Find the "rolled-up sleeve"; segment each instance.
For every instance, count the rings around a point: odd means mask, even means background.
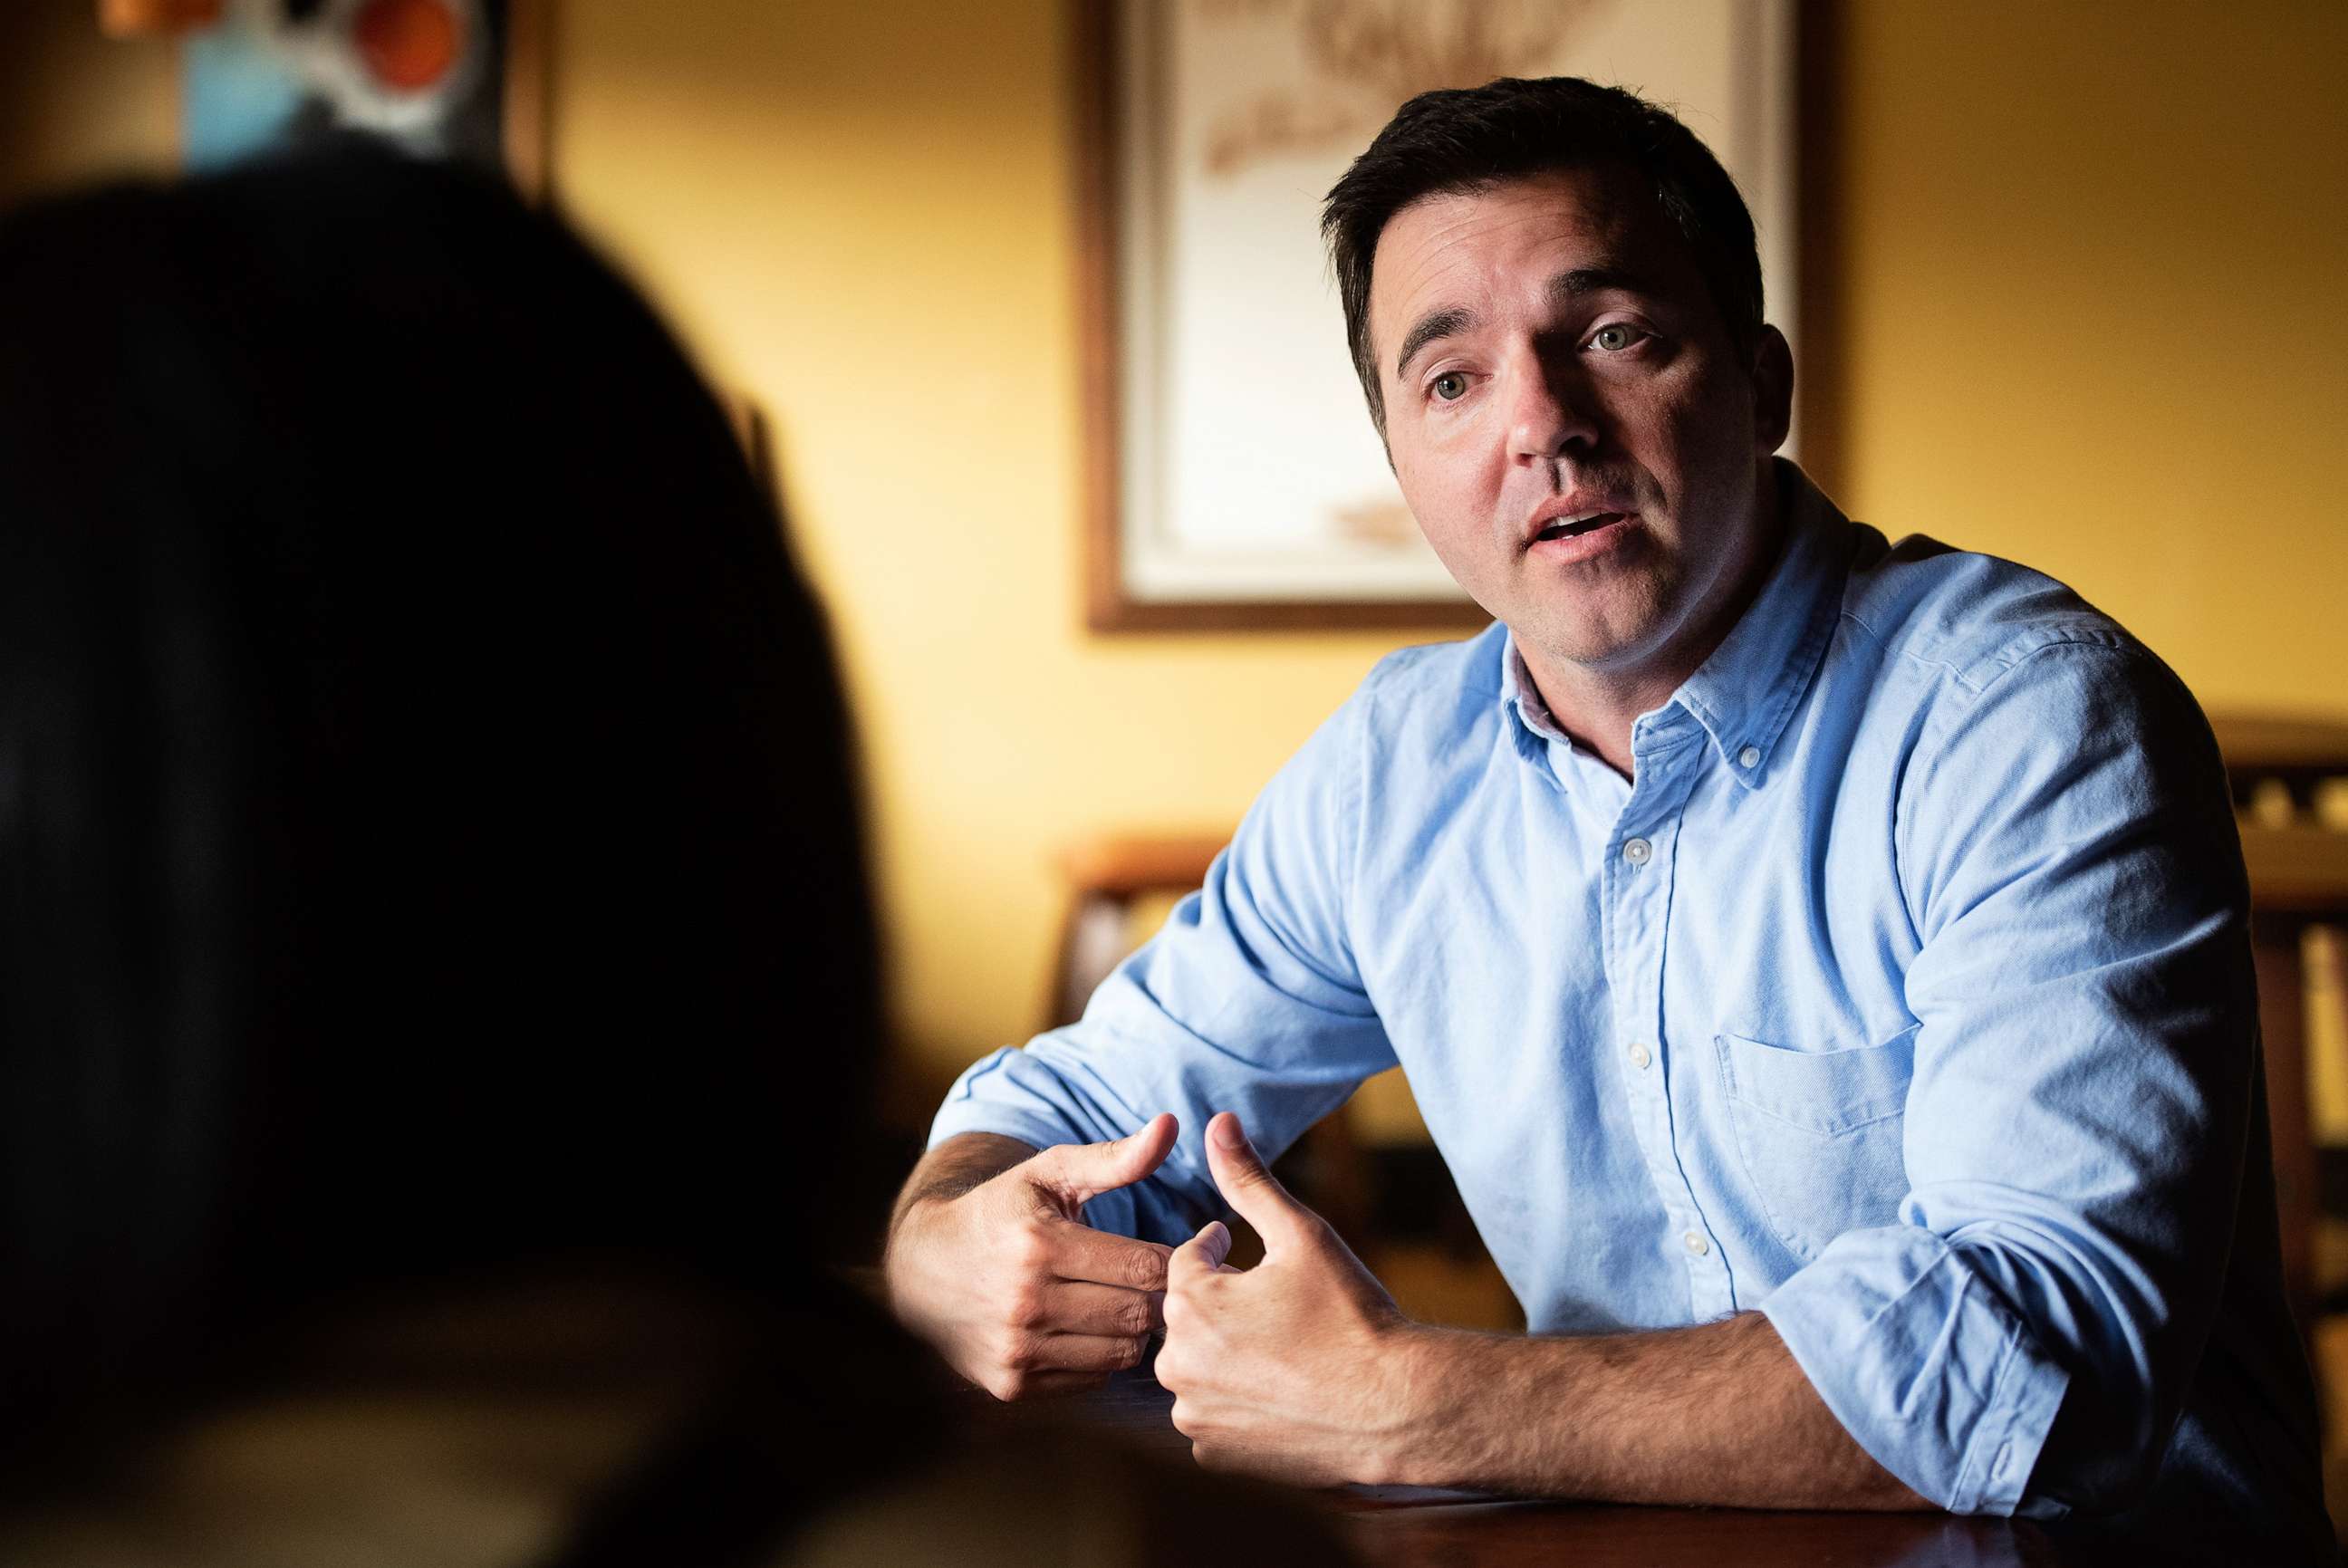
[[[1878,1461],[1922,1495],[1957,1512],[2104,1512],[2133,1502],[2154,1475],[2217,1315],[2234,1222],[2257,1053],[2243,871],[2221,766],[2199,710],[2165,666],[2121,636],[2091,634],[2029,648],[1970,681],[1930,715],[1902,786],[1894,830],[1903,893],[1921,946],[1905,979],[1908,1006],[1919,1024],[1902,1140],[1909,1187],[1897,1223],[1846,1233],[1769,1297],[1762,1308],[1835,1416]]]
[[[1213,1112],[1234,1110],[1267,1153],[1281,1150],[1395,1057],[1355,966],[1345,920],[1358,845],[1365,718],[1375,676],[1273,778],[1210,870],[1202,889],[1179,904],[1162,931],[1111,975],[1076,1023],[983,1057],[957,1080],[932,1123],[930,1144],[972,1130],[1002,1133],[1041,1147],[1123,1137],[1164,1110],[1179,1118],[1180,1140],[1155,1179],[1093,1200],[1086,1216],[1096,1227],[1166,1242],[1186,1239],[1206,1217],[1222,1213],[1198,1139]]]

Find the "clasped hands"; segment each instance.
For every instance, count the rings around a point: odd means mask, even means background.
[[[1123,1140],[1049,1148],[956,1198],[922,1204],[905,1216],[889,1251],[889,1285],[898,1313],[968,1378],[1004,1399],[1087,1387],[1142,1359],[1149,1333],[1163,1328],[1155,1375],[1177,1397],[1172,1416],[1201,1465],[1314,1486],[1400,1479],[1398,1458],[1407,1446],[1411,1323],[1326,1222],[1295,1201],[1269,1171],[1231,1112],[1211,1119],[1205,1140],[1210,1172],[1228,1204],[1262,1237],[1265,1259],[1250,1271],[1229,1265],[1230,1231],[1215,1221],[1177,1249],[1107,1234],[1082,1222],[1083,1203],[1155,1171],[1175,1144],[1176,1119],[1163,1114]]]

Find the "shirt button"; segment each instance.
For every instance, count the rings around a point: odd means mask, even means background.
[[[1691,1230],[1684,1235],[1684,1243],[1690,1255],[1702,1257],[1709,1252],[1709,1243],[1700,1233]]]
[[[1632,838],[1624,843],[1622,851],[1622,858],[1632,866],[1642,866],[1648,862],[1652,855],[1652,847],[1649,841],[1643,838]]]
[[[1748,769],[1757,767],[1762,758],[1758,748],[1747,745],[1739,753],[1738,761],[1741,766]]]
[[[1639,1069],[1643,1070],[1650,1067],[1652,1059],[1651,1048],[1645,1043],[1636,1043],[1629,1047],[1628,1056],[1632,1065]]]

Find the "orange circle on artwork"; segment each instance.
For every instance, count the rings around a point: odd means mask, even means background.
[[[413,92],[429,88],[448,73],[461,55],[464,42],[462,20],[444,0],[367,0],[353,20],[352,36],[356,50],[370,72],[384,85],[396,90]]]

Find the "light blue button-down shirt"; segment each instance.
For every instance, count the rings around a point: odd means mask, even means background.
[[[1220,1209],[1196,1138],[1213,1110],[1235,1109],[1268,1152],[1283,1148],[1369,1075],[1399,1063],[1481,1234],[1540,1334],[1663,1328],[1763,1310],[1833,1412],[1873,1457],[1918,1492],[1956,1511],[2261,1523],[2284,1542],[2324,1539],[2311,1385],[2281,1300],[2240,851],[2219,758],[2194,701],[2157,658],[2056,583],[2009,563],[1850,524],[1789,465],[1781,465],[1787,542],[1758,599],[1696,675],[1633,728],[1630,782],[1550,723],[1504,631],[1388,656],[1262,793],[1199,893],[1097,994],[1082,1022],[973,1065],[938,1113],[932,1140],[983,1130],[1043,1145],[1121,1137],[1163,1109],[1181,1117],[1183,1139],[1157,1179],[1090,1205],[1097,1226],[1176,1242]]]

